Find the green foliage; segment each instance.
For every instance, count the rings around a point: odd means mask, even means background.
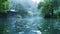
[[[0,13],[6,13],[6,9],[8,8],[8,4],[7,0],[0,0]]]
[[[59,0],[44,0],[44,2],[40,2],[38,5],[38,9],[41,10],[42,15],[48,14],[52,17],[54,17],[55,14],[54,13],[55,11],[53,10],[57,10],[59,7],[60,6],[59,2],[60,4]],[[42,9],[42,7],[43,7],[43,8]]]

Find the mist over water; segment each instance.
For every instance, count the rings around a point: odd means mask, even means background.
[[[37,27],[41,21],[39,21],[43,18],[38,15],[40,15],[38,9],[37,8],[38,4],[38,0],[34,1],[35,0],[9,0],[10,4],[12,4],[12,6],[15,6],[15,4],[20,3],[27,11],[31,16],[30,17],[28,16],[25,18],[21,18],[9,17],[9,19],[8,19],[10,23],[10,27],[9,25],[10,28],[9,28],[11,32],[9,33],[12,34],[41,34],[41,33],[37,28]],[[20,21],[20,25],[21,24],[25,26],[22,26],[22,30],[24,30],[20,32],[14,31],[15,30],[13,29],[18,30],[14,28],[18,25],[14,25],[17,24],[19,24]],[[11,9],[15,8],[16,7],[12,7]],[[19,28],[19,27],[18,26],[18,28]]]

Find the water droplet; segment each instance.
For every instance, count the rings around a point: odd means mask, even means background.
[[[8,32],[9,32],[9,30],[5,31]]]
[[[46,31],[48,30],[43,30]]]

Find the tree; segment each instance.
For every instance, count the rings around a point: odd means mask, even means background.
[[[7,1],[9,0],[0,0],[0,13],[6,13],[6,9],[8,8],[8,2]]]
[[[16,15],[15,13],[16,17],[20,17],[24,18],[24,17],[28,16],[28,12],[27,11],[22,4],[18,3],[13,3],[9,5],[9,9],[14,9],[16,11]]]
[[[60,4],[59,5],[59,0],[43,0],[45,1],[38,4],[38,9],[42,11],[41,12],[44,16],[44,17],[48,16],[48,17],[52,16],[50,17],[54,17],[54,13],[55,11],[53,10],[57,10],[59,8]]]

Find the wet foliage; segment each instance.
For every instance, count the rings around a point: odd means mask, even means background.
[[[46,18],[51,18],[49,17],[53,18],[59,18],[59,13],[58,14],[60,7],[59,9],[60,5],[59,3],[60,1],[58,0],[47,0],[49,1],[45,0],[43,1],[45,2],[40,2],[38,5],[38,9],[39,9],[43,17],[44,16]],[[57,17],[57,16],[58,16],[58,17]]]
[[[6,13],[6,9],[8,8],[8,2],[7,1],[9,0],[0,0],[0,13]]]

